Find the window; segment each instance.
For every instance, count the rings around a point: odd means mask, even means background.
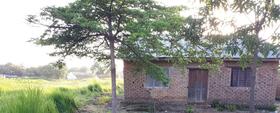
[[[231,86],[234,87],[248,87],[250,86],[250,82],[251,70],[252,69],[248,68],[243,69],[239,67],[234,67],[233,69],[232,67],[231,76]]]
[[[164,87],[168,87],[164,85],[163,86],[162,82],[155,79],[150,75],[149,74],[146,76],[145,87],[149,88]],[[165,76],[166,74],[169,78],[169,68],[167,67],[162,68],[164,69],[165,73]]]

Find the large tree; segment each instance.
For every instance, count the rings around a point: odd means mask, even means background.
[[[156,73],[157,78],[165,83],[169,82],[162,71],[154,71],[160,68],[151,63],[150,59],[157,55],[171,55],[171,54],[166,47],[166,40],[175,40],[173,43],[177,43],[176,35],[180,35],[183,28],[185,28],[184,24],[184,18],[179,15],[180,11],[184,8],[180,7],[167,7],[160,5],[152,0],[79,0],[62,7],[48,7],[43,9],[39,16],[34,15],[30,15],[28,19],[29,22],[47,27],[47,30],[43,33],[41,37],[33,39],[37,44],[45,46],[53,46],[56,51],[51,54],[51,55],[64,57],[74,55],[74,56],[96,58],[100,60],[108,60],[110,61],[112,85],[112,113],[116,113],[116,77],[115,60],[117,57],[128,58],[133,58],[140,62],[141,65],[147,65],[148,67],[144,66],[148,72]],[[128,52],[131,54],[126,54]]]
[[[252,68],[252,73],[250,81],[250,99],[249,103],[250,107],[250,113],[255,113],[255,92],[256,74],[259,63],[261,63],[263,58],[267,58],[268,56],[272,56],[277,57],[279,54],[279,30],[278,30],[280,23],[279,24],[280,16],[280,6],[279,2],[277,3],[273,0],[234,0],[230,1],[226,0],[201,0],[201,8],[199,14],[200,18],[204,19],[204,27],[215,27],[216,29],[212,31],[206,30],[204,34],[210,39],[213,44],[217,44],[224,48],[223,52],[226,57],[240,56],[240,64],[243,68],[248,67]],[[226,19],[221,19],[224,15],[232,14]],[[223,31],[227,31],[229,33],[224,33]],[[237,18],[241,18],[244,17],[243,20]]]

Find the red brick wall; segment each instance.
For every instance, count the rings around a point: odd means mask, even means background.
[[[126,101],[146,101],[144,102],[151,100],[151,97],[153,97],[160,100],[161,101],[172,101],[183,102],[187,100],[187,87],[188,83],[187,76],[182,73],[174,68],[170,68],[169,73],[169,75],[171,79],[169,86],[166,88],[152,88],[154,89],[144,87],[145,75],[144,73],[135,72],[133,68],[133,64],[128,62],[124,62],[124,92],[125,90],[124,95]],[[170,66],[170,64],[166,63],[159,63],[159,65],[166,66]]]
[[[277,79],[276,77],[277,85],[276,96],[279,100],[280,96],[280,75],[278,73],[277,75]]]
[[[224,101],[230,103],[234,103],[247,104],[249,99],[249,94],[250,88],[248,87],[232,87],[230,86],[231,76],[231,68],[227,66],[231,64],[232,63],[227,62],[222,66],[221,67],[219,72],[210,72],[209,77],[209,89],[208,100],[210,101],[216,99]],[[257,69],[256,86],[256,91],[255,98],[256,104],[270,104],[274,103],[276,94],[276,83],[277,69],[278,63],[276,62],[265,62]]]
[[[183,73],[166,62],[161,62],[157,64],[164,66],[170,66],[170,72],[169,72],[171,80],[168,88],[157,88],[149,89],[144,87],[145,77],[145,73],[135,72],[133,68],[135,66],[130,62],[124,61],[124,96],[126,101],[131,101],[135,102],[146,101],[144,102],[150,101],[152,97],[158,100],[162,101],[166,101],[187,102],[187,97],[188,93],[187,89],[188,83],[188,70]],[[236,65],[236,63],[230,62],[226,62],[221,66],[220,71],[213,72],[215,71],[209,71],[208,90],[208,101],[216,100],[216,99],[224,101],[230,103],[236,103],[247,104],[249,97],[249,87],[231,87],[230,85],[231,73],[231,69],[228,65]],[[276,94],[276,82],[277,70],[278,62],[265,62],[257,69],[256,86],[256,104],[270,104],[274,103],[275,98]],[[190,65],[190,67],[194,67],[197,65]]]

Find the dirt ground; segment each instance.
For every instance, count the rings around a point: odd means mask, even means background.
[[[95,99],[94,101],[93,99],[91,103],[90,101],[89,104],[79,109],[80,110],[76,112],[78,113],[110,113],[110,103],[106,105],[98,105],[94,104]],[[212,108],[194,108],[194,113],[250,113],[247,111],[243,111],[227,112],[219,112],[216,110]],[[150,113],[148,112],[142,112],[144,111],[139,112],[133,111],[126,111],[124,107],[120,106],[120,102],[118,105],[118,113]],[[179,112],[169,111],[162,111],[160,112],[155,112],[158,113],[186,113],[183,111]],[[279,101],[275,103],[278,106],[277,111],[280,112],[280,101]],[[277,113],[277,112],[258,111],[256,112],[259,113]],[[122,101],[122,98],[119,98],[118,100],[119,102]]]

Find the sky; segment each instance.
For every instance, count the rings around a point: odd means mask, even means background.
[[[49,63],[57,61],[59,57],[50,57],[48,54],[54,50],[50,47],[44,47],[36,45],[27,41],[33,38],[40,36],[44,30],[44,28],[37,26],[32,25],[26,22],[27,15],[34,14],[38,14],[41,10],[43,8],[47,6],[62,6],[74,1],[75,0],[7,0],[5,1],[1,1],[0,8],[0,15],[1,13],[0,22],[0,64],[4,64],[9,62],[14,63],[19,65],[23,65],[28,67],[32,66],[36,66],[45,65]],[[68,57],[66,60],[67,66],[72,67],[89,66],[93,64],[95,60],[85,58],[81,59],[73,57]]]
[[[30,42],[26,42],[32,38],[40,36],[44,29],[37,26],[32,26],[26,22],[27,15],[34,14],[38,14],[42,8],[48,6],[57,5],[61,6],[66,4],[72,0],[7,0],[5,1],[1,1],[0,8],[0,15],[1,13],[0,22],[0,64],[3,64],[9,62],[21,65],[28,66],[35,66],[44,65],[57,60],[57,58],[51,57],[47,55],[53,50],[51,48],[38,46]],[[71,59],[73,58],[67,60],[74,60],[70,65],[79,64],[77,63],[83,64],[83,60]]]
[[[26,21],[27,15],[34,14],[38,14],[41,10],[43,8],[47,6],[63,6],[75,0],[6,0],[2,0],[0,6],[0,64],[4,64],[9,62],[30,67],[31,66],[36,66],[45,65],[51,62],[54,62],[59,59],[56,57],[51,57],[47,54],[50,53],[54,50],[52,48],[39,46],[27,41],[33,38],[40,36],[44,30],[44,28],[28,24]],[[93,64],[94,60],[85,58],[81,59],[72,57],[66,59],[67,66],[72,67],[89,66]],[[186,5],[190,7],[195,8],[194,0],[157,0],[164,4],[169,6],[176,5]],[[222,17],[226,18],[233,15],[229,13],[219,13]],[[243,20],[240,22],[247,22],[245,16],[241,16],[237,19]],[[190,12],[184,12],[183,11],[184,15],[190,14]],[[119,60],[118,63],[122,63]]]

